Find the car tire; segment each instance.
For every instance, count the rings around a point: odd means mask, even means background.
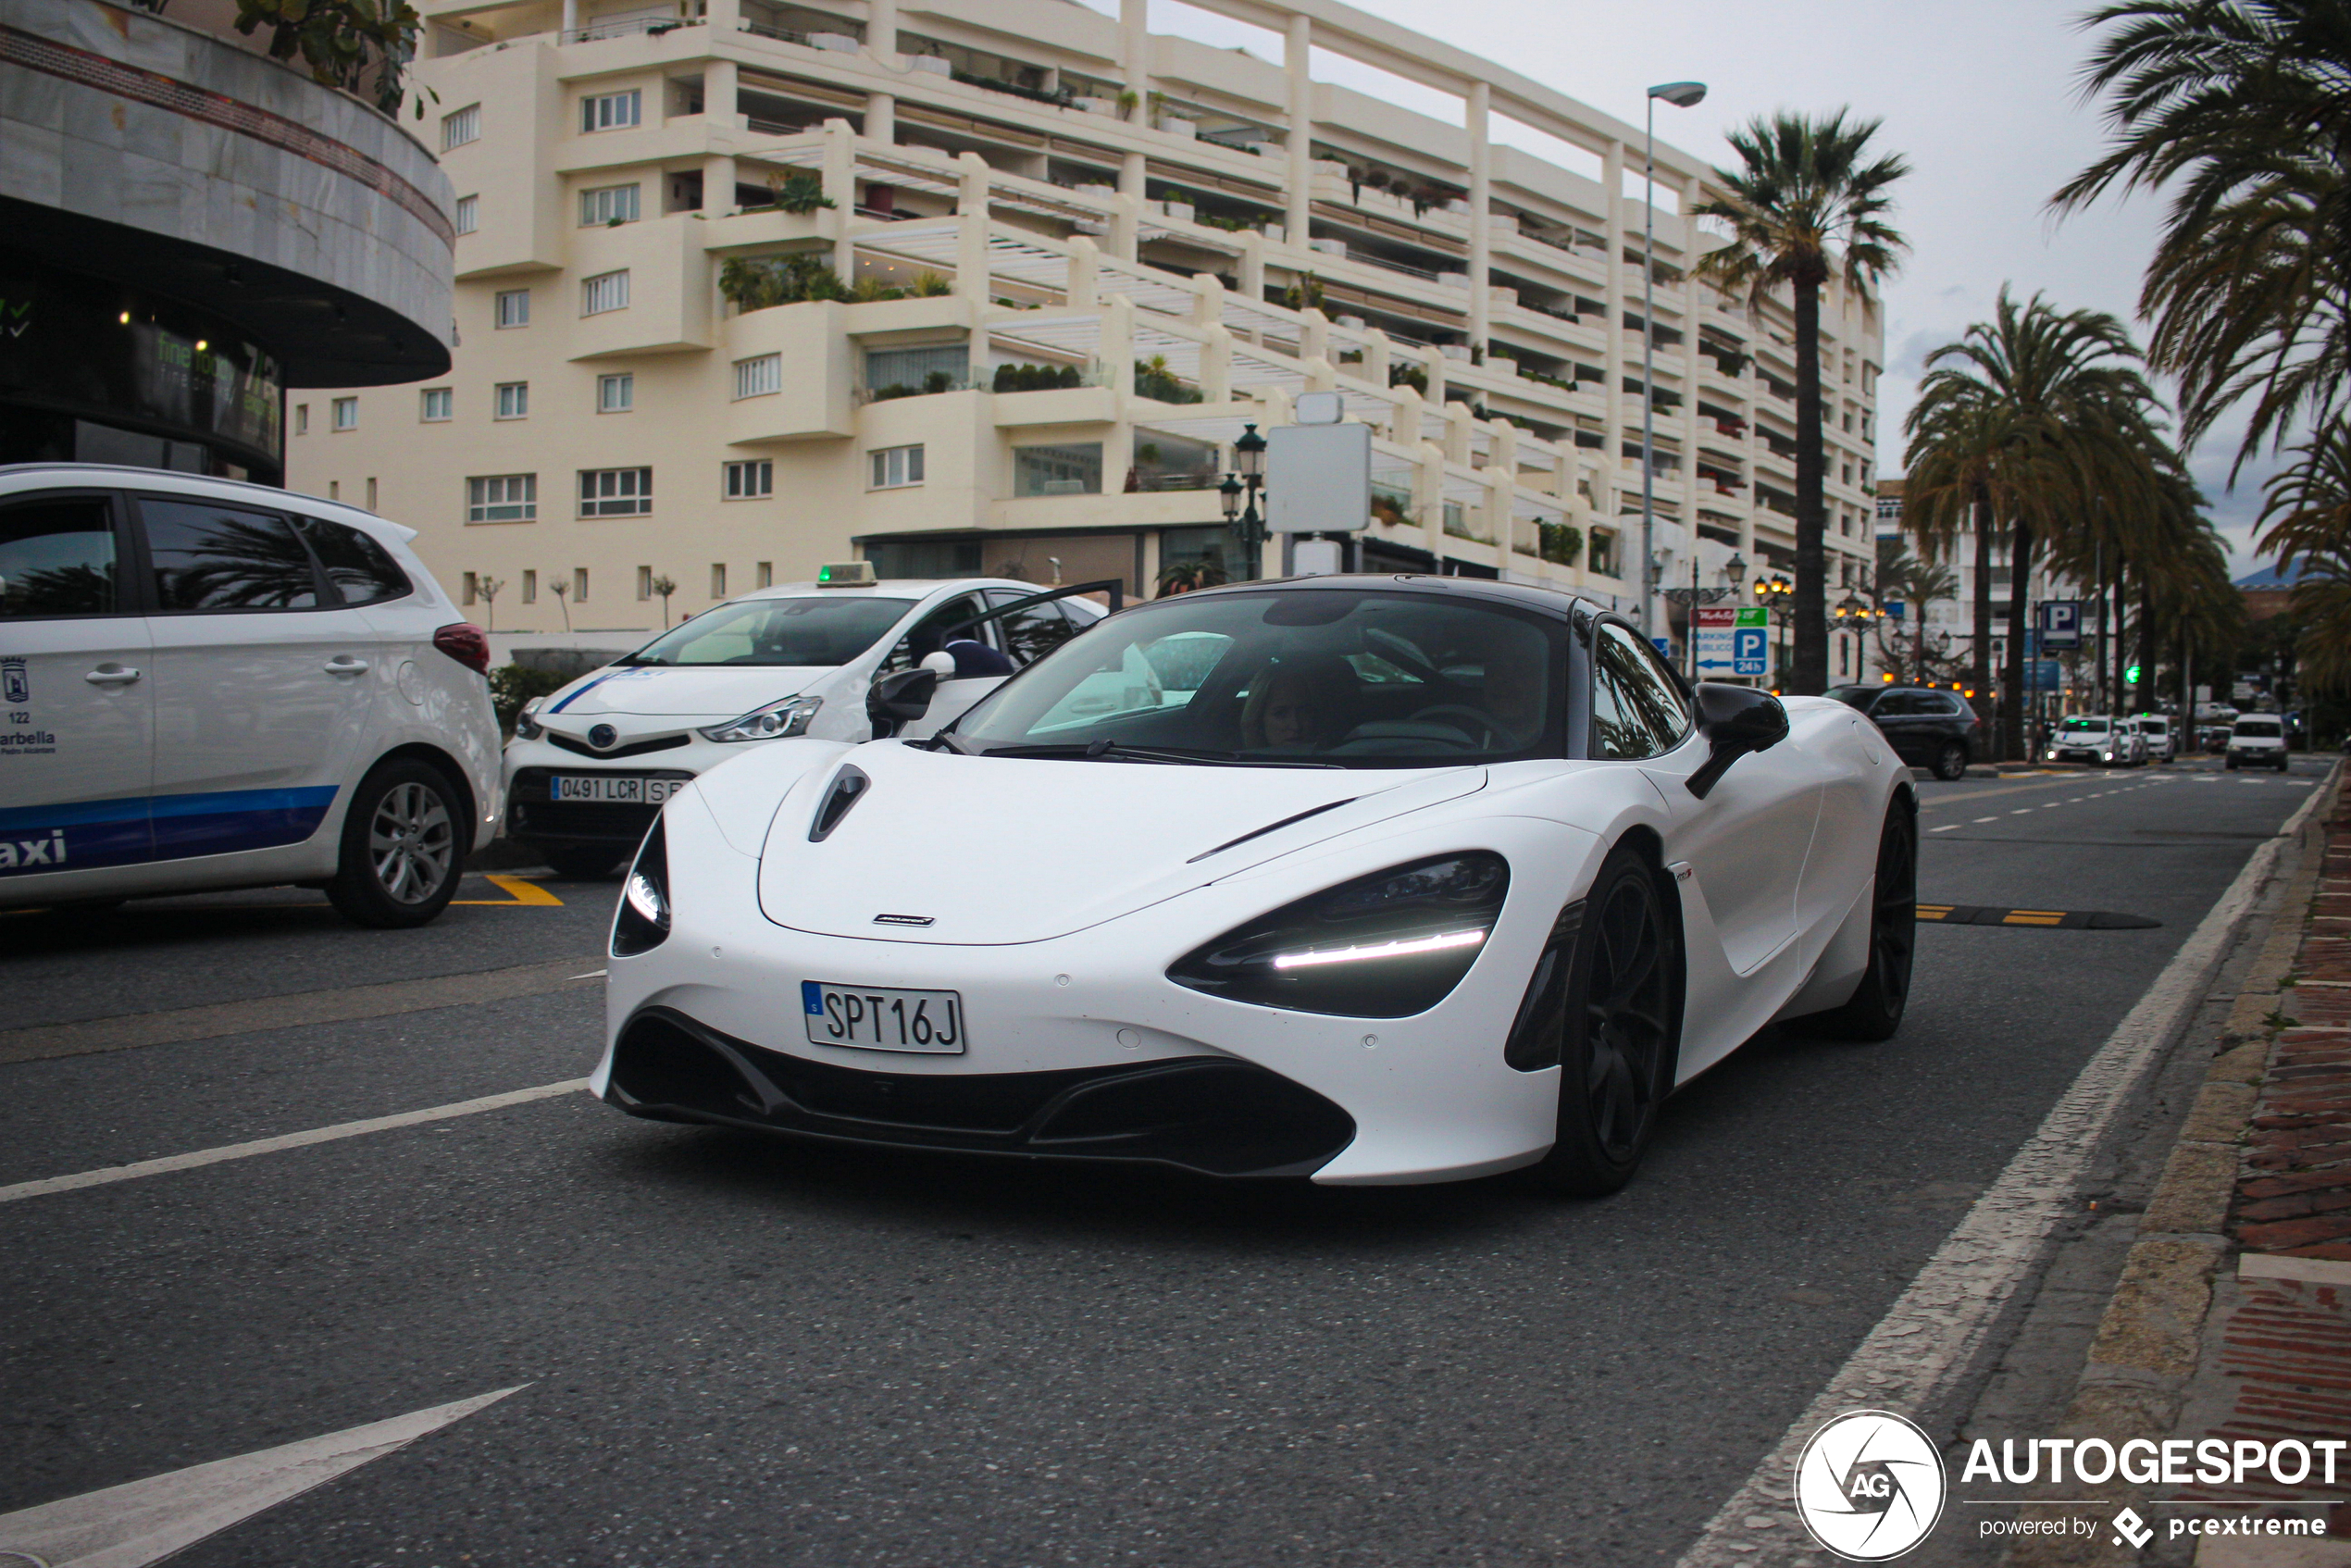
[[[607,877],[621,864],[628,852],[604,845],[570,843],[566,844],[540,844],[532,846],[563,878],[577,880],[596,880]]]
[[[2235,771],[2238,765],[2233,759],[2224,761],[2224,771]]]
[[[1673,1085],[1680,1023],[1678,927],[1668,909],[1658,871],[1639,851],[1621,843],[1605,860],[1586,898],[1561,1002],[1562,1013],[1560,1089],[1554,1145],[1529,1174],[1536,1186],[1554,1195],[1597,1197],[1619,1190],[1635,1173],[1653,1130],[1657,1108]]]
[[[1968,763],[1967,750],[1960,741],[1953,740],[1945,743],[1936,753],[1932,771],[1936,778],[1945,781],[1954,781],[1964,778]]]
[[[326,889],[330,902],[345,918],[359,926],[379,928],[413,927],[431,921],[447,906],[464,872],[466,812],[457,790],[442,771],[414,758],[396,758],[379,765],[365,777],[354,794],[343,825],[338,871]]]
[[[1812,1020],[1819,1032],[1837,1038],[1869,1041],[1887,1040],[1898,1030],[1906,1012],[1915,950],[1917,889],[1916,877],[1918,835],[1915,806],[1905,795],[1890,804],[1882,829],[1872,894],[1872,902],[1868,965],[1860,985],[1847,1003]]]

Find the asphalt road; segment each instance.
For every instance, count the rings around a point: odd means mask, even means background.
[[[2145,915],[2163,924],[2134,931],[1923,927],[1910,1023],[1885,1046],[1768,1035],[1675,1098],[1638,1182],[1612,1201],[1561,1204],[1501,1180],[1441,1188],[1329,1191],[805,1150],[728,1133],[632,1122],[578,1095],[0,1205],[0,1513],[526,1383],[521,1393],[185,1551],[187,1565],[1670,1563],[1879,1317],[2263,840],[2306,798],[2324,769],[2305,760],[2289,778],[2179,768],[1924,785],[1923,900]],[[106,1050],[114,1017],[566,961],[594,970],[615,885],[544,881],[561,905],[520,904],[490,882],[423,933],[356,933],[297,891],[140,903],[101,919],[0,915],[0,1186],[382,1115],[580,1076],[597,1052],[598,985],[557,977],[533,994],[233,1033],[235,1011],[143,1025],[202,1037]],[[80,1022],[82,1054],[16,1061],[37,1026]]]

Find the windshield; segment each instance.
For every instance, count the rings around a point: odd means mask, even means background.
[[[1202,760],[1375,767],[1428,766],[1562,753],[1565,623],[1488,602],[1401,591],[1328,589],[1176,596],[1115,616],[1054,651],[976,706],[953,732],[967,751],[1051,746],[1053,753],[1149,749]]]
[[[811,596],[742,601],[720,605],[690,620],[620,662],[637,666],[836,666],[856,659],[900,620],[915,601],[893,598]]]
[[[2072,716],[2063,720],[2059,728],[2062,733],[2104,733],[2108,728],[2108,721],[2102,717]]]
[[[2264,738],[2280,738],[2282,734],[2281,723],[2274,719],[2257,720],[2239,720],[2234,727],[2234,734],[2243,737]]]

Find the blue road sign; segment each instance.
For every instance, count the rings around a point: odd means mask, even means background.
[[[2079,601],[2042,601],[2037,607],[2037,619],[2041,648],[2051,651],[2074,650],[2081,646],[2080,606]]]
[[[1763,678],[1769,676],[1768,631],[1762,628],[1741,627],[1735,628],[1733,636],[1733,674],[1737,677]]]

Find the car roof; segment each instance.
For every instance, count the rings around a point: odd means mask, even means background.
[[[731,602],[792,597],[865,598],[906,598],[918,599],[986,588],[999,588],[1031,593],[1053,591],[1046,586],[1001,578],[962,578],[935,579],[877,579],[875,583],[842,586],[819,584],[812,580],[776,584],[736,596]]]
[[[1568,618],[1580,607],[1587,614],[1605,613],[1610,606],[1586,593],[1492,579],[1411,573],[1355,573],[1251,580],[1200,590],[1182,597],[1235,595],[1275,590],[1350,591],[1385,590],[1437,593],[1518,604],[1555,617]]]
[[[0,484],[19,477],[42,477],[70,485],[105,484],[156,490],[178,490],[231,500],[243,500],[278,509],[292,506],[305,513],[342,521],[404,544],[417,536],[417,529],[349,504],[288,489],[211,476],[124,465],[73,463],[0,464]]]

